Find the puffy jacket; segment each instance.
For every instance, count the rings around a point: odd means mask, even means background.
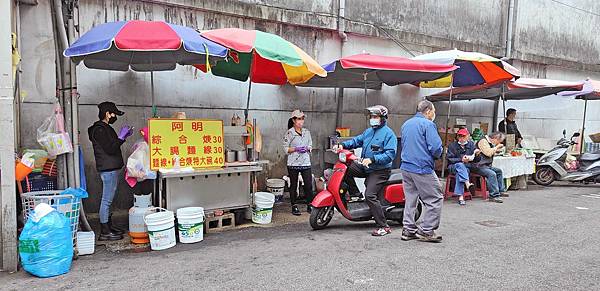
[[[120,169],[124,166],[124,163],[121,150],[121,146],[124,141],[120,140],[114,129],[109,125],[102,121],[96,121],[92,126],[88,128],[88,134],[89,138],[92,143],[94,151],[94,155],[96,163],[96,169],[100,172],[105,172]]]
[[[402,144],[402,160],[401,169],[412,173],[421,174],[431,174],[434,170],[434,159],[440,158],[442,151],[442,142],[437,130],[435,123],[428,119],[421,113],[417,113],[415,116],[405,122],[402,127],[402,134],[401,138]]]
[[[367,129],[361,134],[348,141],[343,142],[342,146],[347,149],[362,148],[361,158],[368,158],[372,160],[372,163],[367,170],[367,172],[384,169],[392,169],[392,163],[396,155],[397,147],[397,139],[392,129],[387,126],[385,121],[381,126],[374,128],[371,127]]]
[[[476,148],[476,144],[470,140],[462,147],[458,142],[454,142],[449,145],[447,154],[448,166],[456,163],[462,162],[462,157],[466,155],[473,155]],[[479,162],[479,156],[476,156],[473,163]]]

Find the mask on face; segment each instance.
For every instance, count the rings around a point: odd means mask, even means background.
[[[469,142],[467,141],[458,141],[458,144],[461,145],[465,145]]]
[[[117,117],[113,117],[115,116],[111,117],[110,117],[108,121],[109,124],[113,124],[117,121]]]
[[[380,119],[372,118],[369,120],[370,126],[375,127],[380,125]]]

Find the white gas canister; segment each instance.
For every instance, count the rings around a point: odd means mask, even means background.
[[[148,234],[147,227],[144,221],[144,217],[149,214],[156,212],[156,208],[152,206],[151,201],[151,194],[145,195],[134,195],[134,206],[130,208],[129,213],[129,235],[133,244],[140,244],[149,243],[149,238]]]

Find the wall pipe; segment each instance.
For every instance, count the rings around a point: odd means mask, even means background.
[[[515,4],[515,0],[509,0],[509,6],[507,18],[508,18],[507,22],[506,39],[506,48],[505,57],[509,59],[512,57],[513,35],[514,16]]]
[[[345,31],[345,0],[339,0],[338,19],[338,34],[341,40],[340,47],[340,58],[344,57],[343,56],[343,51],[344,43],[348,41],[348,37]],[[337,99],[336,122],[336,129],[343,126],[343,113],[344,93],[344,89],[345,88],[341,87],[337,89]]]
[[[57,101],[62,107],[65,102],[64,96],[59,88],[62,88],[63,80],[64,77],[62,73],[63,71],[62,67],[63,67],[62,57],[60,53],[60,38],[58,30],[57,19],[58,14],[55,5],[50,5],[52,20],[53,23],[52,28],[54,37],[55,59],[55,64],[56,68],[55,72],[56,82],[56,97]],[[56,161],[58,165],[58,187],[62,189],[66,188],[68,181],[66,159],[67,158],[63,155],[57,157]]]

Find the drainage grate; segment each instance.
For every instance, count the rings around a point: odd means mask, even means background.
[[[500,227],[508,225],[509,224],[501,222],[492,220],[486,220],[488,221],[484,221],[474,222],[477,224],[488,227]]]

